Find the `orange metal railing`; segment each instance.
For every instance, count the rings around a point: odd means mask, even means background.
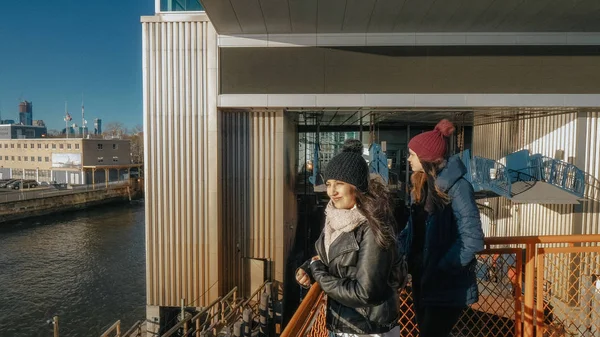
[[[572,235],[566,236],[499,237],[486,239],[486,249],[477,255],[477,269],[480,300],[466,310],[453,330],[454,336],[469,337],[497,336],[518,337],[600,336],[600,235]],[[308,293],[282,334],[282,337],[294,337],[299,336],[322,337],[328,336],[325,326],[325,306],[326,298],[316,283]],[[400,293],[401,305],[399,322],[402,336],[418,336],[411,296],[411,283]]]

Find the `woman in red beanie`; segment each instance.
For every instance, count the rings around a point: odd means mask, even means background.
[[[409,268],[412,279],[414,305],[420,337],[448,337],[452,329],[466,307],[478,301],[478,292],[475,271],[475,254],[484,248],[484,236],[472,186],[463,176],[467,171],[459,156],[447,157],[447,139],[454,131],[454,125],[448,120],[443,120],[438,123],[433,131],[425,132],[413,137],[408,144],[410,155],[408,159],[413,172],[411,179],[412,184],[410,217],[406,228],[401,232],[399,242],[401,251],[407,255]]]

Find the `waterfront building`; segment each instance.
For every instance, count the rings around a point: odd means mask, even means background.
[[[98,139],[66,138],[47,138],[45,139],[0,139],[0,179],[34,179],[39,182],[51,182],[75,184],[89,184],[105,182],[108,176],[108,181],[124,180],[127,170],[127,166],[131,164],[130,140],[110,139],[111,140]],[[108,170],[103,168],[114,168],[119,166],[121,169]]]
[[[0,124],[0,140],[5,139],[29,139],[42,138],[47,135],[47,128],[44,126],[34,125],[36,126],[30,125],[8,124]]]

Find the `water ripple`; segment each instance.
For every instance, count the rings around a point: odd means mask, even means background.
[[[0,337],[37,336],[52,336],[52,327],[45,322],[56,314],[60,316],[60,337],[97,336],[119,318],[126,329],[137,320],[145,317],[145,281],[144,212],[143,204],[128,205],[107,206],[94,209],[6,225],[0,225]]]

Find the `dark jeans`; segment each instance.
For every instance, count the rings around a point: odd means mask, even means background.
[[[420,332],[419,337],[448,337],[452,329],[464,311],[464,307],[452,307],[430,306],[420,306],[415,303],[415,308],[418,327]]]

